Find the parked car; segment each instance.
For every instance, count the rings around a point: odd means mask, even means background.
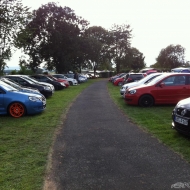
[[[39,90],[34,88],[28,87],[23,86],[8,78],[1,78],[0,81],[1,81],[17,89],[18,91],[30,93],[41,94]]]
[[[36,79],[36,80],[40,82],[44,82],[52,84],[54,86],[55,90],[61,90],[67,87],[65,85],[63,82],[60,82],[53,80],[47,76],[42,74],[37,74],[35,75],[30,75],[30,77],[32,77]]]
[[[146,76],[148,75],[145,73],[128,73],[125,77],[124,82],[123,80],[123,84],[125,84],[138,81],[145,77]]]
[[[0,114],[9,114],[13,117],[18,118],[23,116],[26,114],[34,114],[41,113],[46,107],[46,100],[44,96],[39,94],[29,93],[19,91],[15,88],[11,86],[0,81]]]
[[[190,73],[190,69],[183,69],[179,72],[184,73]]]
[[[187,99],[180,100],[174,108],[172,112],[172,128],[185,135],[190,136],[190,105],[190,98],[185,98]]]
[[[127,104],[134,105],[139,105],[145,107],[151,106],[155,104],[175,104],[179,101],[188,97],[189,97],[190,93],[190,73],[163,73],[163,74],[157,77],[152,81],[146,85],[146,84],[131,88],[129,88],[125,94],[125,100]]]
[[[89,79],[87,77],[82,74],[79,74],[78,77],[79,83],[83,83],[87,81]]]
[[[36,88],[40,91],[40,93],[44,95],[46,98],[52,96],[53,92],[52,91],[49,87],[33,82],[19,75],[6,75],[5,78],[8,78],[18,83],[23,86],[29,87]]]
[[[122,77],[117,77],[113,80],[112,84],[113,82],[113,85],[118,86],[122,86],[126,77],[128,74],[124,74],[126,75],[122,75]]]
[[[51,75],[44,75],[50,78],[55,81],[60,82],[65,84],[66,88],[70,86],[69,81],[65,79],[57,78]]]
[[[77,80],[73,78],[69,78],[67,77],[63,74],[52,74],[52,76],[58,79],[64,79],[68,81],[70,85],[77,85],[78,84]]]
[[[146,72],[144,72],[148,75],[153,74],[153,73],[157,73],[159,71],[155,70],[149,70]]]
[[[113,83],[115,79],[120,78],[128,73],[121,73],[119,74],[118,74],[114,76],[110,77],[109,81]]]
[[[133,82],[125,84],[120,88],[120,94],[123,96],[126,90],[129,88],[135,87],[143,84],[146,84],[151,81],[158,76],[159,76],[163,73],[157,73],[149,75],[148,75],[140,80],[138,81]]]
[[[73,78],[74,80],[74,73],[67,73],[63,75],[69,78]]]
[[[36,83],[39,83],[40,85],[47,86],[51,89],[54,94],[55,89],[53,85],[49,83],[45,82],[40,82],[34,78],[28,75],[22,75],[22,77],[28,78],[27,79],[32,81]]]

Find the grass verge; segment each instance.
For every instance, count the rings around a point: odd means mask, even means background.
[[[52,97],[47,99],[47,106],[45,111],[39,115],[27,116],[20,118],[16,119],[9,116],[0,116],[0,183],[0,190],[40,190],[42,189],[45,172],[47,164],[48,153],[52,144],[54,134],[58,125],[61,123],[60,118],[66,113],[67,109],[72,102],[76,97],[83,89],[100,79],[92,79],[87,82],[77,86],[71,86],[67,89],[59,91],[55,91]]]
[[[174,105],[172,106],[155,106],[147,108],[143,108],[138,106],[133,106],[127,105],[124,101],[124,100],[120,95],[120,87],[116,86],[113,86],[113,84],[109,82],[108,85],[108,90],[112,99],[118,106],[130,119],[133,122],[143,129],[150,133],[154,136],[160,141],[169,147],[174,151],[180,155],[186,160],[190,163],[190,138],[184,136],[180,134],[176,131],[171,128],[171,121],[172,123],[171,115]]]

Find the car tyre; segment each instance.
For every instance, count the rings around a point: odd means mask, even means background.
[[[140,97],[139,101],[139,105],[142,107],[150,107],[154,105],[154,100],[152,96],[148,95],[144,95]]]
[[[18,118],[24,116],[26,114],[26,110],[25,106],[21,103],[17,102],[13,102],[15,103],[10,104],[8,110],[9,114],[13,117]]]

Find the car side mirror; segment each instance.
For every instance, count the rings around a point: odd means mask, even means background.
[[[163,82],[158,85],[162,88],[165,86],[166,86],[164,82]]]

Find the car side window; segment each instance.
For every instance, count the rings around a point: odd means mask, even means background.
[[[173,76],[169,77],[166,79],[161,82],[163,83],[167,86],[174,86],[185,85],[185,76]]]
[[[174,82],[174,80],[175,76],[170,76],[172,77],[169,77],[163,80],[162,83],[166,84],[164,85],[167,86],[173,86]]]
[[[174,85],[176,86],[181,85],[185,85],[185,76],[175,76],[174,81]]]
[[[42,76],[38,79],[42,82],[47,82],[47,78],[44,76]]]

